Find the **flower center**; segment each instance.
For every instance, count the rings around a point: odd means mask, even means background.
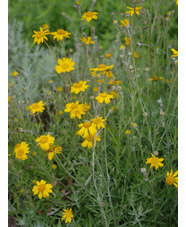
[[[24,153],[24,151],[21,147],[17,152],[18,156],[22,156]]]
[[[73,110],[78,107],[76,104],[74,104],[71,106],[71,110]]]
[[[175,181],[174,177],[173,176],[169,176],[166,178],[166,182],[168,185],[172,185]]]
[[[157,164],[159,162],[158,158],[154,157],[152,159],[152,163],[155,164]]]
[[[97,67],[100,69],[105,69],[106,67],[106,65],[105,64],[101,64]]]
[[[91,12],[87,12],[86,15],[88,17],[92,17],[93,15],[93,13]]]
[[[36,36],[38,37],[36,38],[41,38],[45,35],[44,34],[42,31],[38,31],[40,32],[37,32]]]
[[[101,123],[101,119],[96,119],[95,118],[94,123],[97,124]]]
[[[38,109],[39,107],[39,105],[37,104],[33,104],[32,108],[34,109]]]
[[[40,140],[41,143],[46,143],[48,140],[48,138],[46,137],[42,137]]]
[[[78,83],[74,84],[74,87],[77,88],[81,88],[82,86],[82,84],[81,83]]]
[[[57,32],[58,35],[64,35],[65,33],[66,32],[62,29],[58,29]]]
[[[108,95],[106,93],[102,93],[101,95],[100,93],[101,97],[106,98]]]
[[[82,125],[86,128],[89,128],[91,126],[91,122],[87,121],[89,122],[86,122]]]
[[[81,114],[80,110],[78,109],[77,108],[74,112],[75,115],[77,115]]]
[[[158,79],[157,75],[156,77],[155,75],[153,78],[154,81],[157,81]]]
[[[65,69],[67,69],[69,66],[69,64],[64,63],[62,67]]]
[[[43,193],[45,189],[45,185],[43,184],[42,184],[38,186],[38,191]]]

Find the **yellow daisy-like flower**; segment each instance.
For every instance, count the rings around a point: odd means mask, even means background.
[[[86,147],[91,148],[93,147],[94,144],[95,146],[95,134],[93,135],[89,136],[91,135],[83,136],[84,139],[85,137],[85,141],[81,144],[82,147]],[[101,139],[99,134],[96,138],[96,141],[100,141]],[[93,141],[93,145],[92,144]]]
[[[34,38],[34,45],[35,43],[39,44],[44,42],[44,40],[48,40],[49,39],[45,36],[49,34],[49,30],[42,31],[44,30],[40,27],[40,31],[35,31],[34,29],[34,32],[35,34],[31,36]]]
[[[106,69],[104,72],[104,76],[105,74],[110,80],[113,76],[113,74],[111,70],[110,69]]]
[[[62,29],[59,29],[55,32],[53,32],[49,34],[53,35],[53,39],[57,39],[57,41],[62,40],[63,40],[64,36],[66,38],[70,38],[69,34],[70,35],[72,34]]]
[[[123,46],[122,44],[120,47],[120,50],[124,50],[125,48],[124,44]]]
[[[178,5],[178,0],[176,0],[176,4]]]
[[[138,7],[132,8],[133,7],[128,7],[126,8],[130,10],[125,13],[129,13],[132,17],[134,13],[138,15],[140,14],[140,9],[141,11],[142,7]]]
[[[125,37],[125,43],[128,47],[130,44],[130,40],[131,42],[130,37]]]
[[[48,135],[44,136],[46,135],[43,135],[38,138],[37,137],[35,141],[38,142],[37,147],[38,145],[42,148],[41,149],[46,151],[49,150],[51,145],[53,145],[53,144],[55,140],[55,138],[50,136],[48,133]]]
[[[135,58],[139,58],[139,56],[137,52],[134,52],[133,55]]]
[[[57,147],[55,145],[51,146],[48,150],[45,151],[47,155],[48,153],[48,158],[50,161],[54,158],[55,152],[57,154],[61,154],[62,148],[61,146],[57,146]]]
[[[18,74],[17,70],[16,72],[15,70],[11,75],[14,77],[16,77]]]
[[[94,72],[100,71],[101,72],[107,70],[109,70],[114,67],[114,65],[106,66],[105,64],[101,64],[96,68],[89,68],[90,71],[96,71]]]
[[[70,114],[71,119],[77,117],[79,119],[81,119],[81,115],[86,114],[84,111],[84,108],[80,107],[81,108],[77,108],[71,111],[71,116]]]
[[[34,195],[38,194],[39,199],[42,199],[42,197],[47,198],[45,197],[49,197],[49,193],[52,193],[52,188],[54,187],[50,184],[46,184],[46,181],[42,180],[39,182],[40,181],[36,181],[36,183],[37,185],[33,187],[32,191],[34,192]]]
[[[62,212],[63,216],[61,220],[64,220],[65,218],[65,223],[69,222],[70,224],[71,222],[71,218],[74,217],[72,213],[72,209],[64,209],[63,208],[64,212],[63,214]]]
[[[55,165],[54,163],[52,166],[52,170],[53,168],[55,170],[57,167],[56,163]]]
[[[87,137],[89,134],[92,135],[94,135],[97,131],[95,125],[94,125],[89,121],[86,122],[78,125],[79,128],[81,128],[76,134],[78,135]]]
[[[119,86],[119,84],[123,81],[119,81],[111,79],[111,80],[107,83],[112,85],[115,86],[115,85]]]
[[[121,25],[119,26],[123,27],[127,27],[125,26],[129,25],[129,20],[127,19],[123,19],[125,20],[121,20]]]
[[[86,19],[87,21],[88,22],[89,22],[93,19],[97,20],[99,18],[97,16],[98,12],[91,12],[89,11],[87,12],[83,15],[81,19],[83,20]]]
[[[81,92],[81,91],[85,91],[89,86],[90,85],[86,85],[87,81],[81,81],[77,83],[76,84],[75,82],[71,88],[71,93],[73,93],[77,94]]]
[[[172,57],[178,57],[178,51],[176,51],[176,50],[172,48],[171,50],[173,53]]]
[[[84,43],[88,45],[90,44],[94,44],[94,41],[90,39],[92,39],[90,36],[86,38],[87,37],[83,36],[84,37],[79,39]]]
[[[112,54],[109,53],[104,56],[108,59],[112,57]]]
[[[27,107],[30,109],[30,110],[32,114],[35,114],[37,112],[42,112],[46,109],[43,107],[45,105],[42,100],[37,103],[35,103]]]
[[[68,59],[68,58],[63,57],[63,60],[59,59],[58,60],[58,64],[60,65],[56,65],[55,68],[56,72],[59,73],[65,72],[69,72],[75,69],[73,66],[75,65],[75,62],[71,61],[71,58]]]
[[[81,104],[83,105],[83,110],[87,112],[88,111],[89,111],[91,107],[90,106],[92,105],[88,105],[85,101],[85,104]]]
[[[165,180],[165,182],[169,185],[175,184],[173,185],[178,188],[178,177],[175,177],[178,175],[178,171],[176,171],[173,175],[173,171],[171,167],[171,172],[169,173],[168,171],[166,175],[167,176]]]
[[[94,87],[93,90],[93,92],[96,92],[94,93],[98,92],[99,88],[98,87]]]
[[[95,125],[98,129],[103,128],[105,128],[104,121],[105,123],[106,119],[102,119],[102,117],[98,117],[90,120],[92,120],[92,125]]]
[[[158,77],[156,76],[152,77],[154,78],[149,79],[149,81],[158,81]]]
[[[28,145],[29,146],[26,142],[21,142],[21,144],[16,144],[14,148],[14,152],[12,153],[14,153],[16,158],[20,160],[26,160],[27,158],[27,154],[30,153],[29,149]]]
[[[151,164],[150,168],[155,167],[155,171],[156,170],[160,167],[163,167],[164,164],[160,162],[163,162],[165,160],[163,158],[159,158],[155,157],[151,152],[152,158],[148,158],[146,162],[146,164]]]
[[[113,98],[113,95],[110,95],[105,92],[103,93],[99,93],[97,97],[95,99],[99,102],[97,103],[101,103],[105,102],[106,104],[110,103],[110,99]]]
[[[77,101],[74,103],[75,102],[66,104],[66,109],[63,111],[68,112],[70,112],[77,108],[81,108],[79,107],[83,108],[83,105],[78,103],[80,102],[78,101]]]
[[[48,24],[43,24],[43,26],[41,28],[44,30],[49,30],[49,28]]]
[[[8,97],[8,102],[12,101],[11,100],[11,97],[9,95]]]
[[[127,136],[128,135],[132,133],[131,132],[128,128],[125,132]]]
[[[12,87],[13,87],[13,83],[9,83],[9,86]]]
[[[60,110],[59,113],[59,115],[63,115],[63,110]]]
[[[62,91],[62,87],[60,86],[58,86],[57,89],[58,92],[61,92]]]
[[[131,125],[133,128],[137,128],[137,124],[135,123],[131,123]]]

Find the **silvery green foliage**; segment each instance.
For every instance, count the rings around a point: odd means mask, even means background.
[[[17,79],[12,77],[11,73],[15,70],[19,72],[19,77],[21,80],[26,91],[27,96],[30,103],[40,101],[42,98],[41,90],[45,90],[49,88],[48,80],[53,79],[57,76],[55,69],[55,65],[54,60],[49,50],[41,46],[46,44],[36,45],[38,44],[32,44],[34,38],[30,37],[30,40],[24,40],[22,32],[23,30],[23,23],[15,20],[13,24],[9,24],[8,44],[9,58],[9,73],[8,71],[9,77],[9,84],[11,81],[14,85],[11,91],[11,95],[16,95],[17,100],[21,101],[25,99],[23,93],[22,87],[20,83],[19,83]]]

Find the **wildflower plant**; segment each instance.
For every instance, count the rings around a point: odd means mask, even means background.
[[[25,42],[19,31],[21,26],[17,26],[14,33],[14,26],[10,27],[9,86],[8,102],[9,110],[9,150],[8,154],[9,170],[9,195],[10,213],[19,225],[55,226],[68,225],[80,226],[89,224],[93,226],[159,226],[177,225],[177,200],[178,172],[173,172],[177,167],[177,86],[178,66],[176,62],[178,56],[176,36],[170,37],[168,32],[174,20],[176,13],[169,13],[170,21],[163,17],[165,8],[160,7],[155,9],[149,2],[131,1],[130,6],[121,0],[123,7],[119,8],[120,13],[115,13],[113,9],[111,14],[104,12],[110,19],[110,24],[106,24],[99,5],[104,4],[93,1],[92,5],[84,1],[74,1],[72,10],[76,11],[76,18],[69,17],[65,11],[61,16],[70,22],[65,26],[53,27],[47,20],[42,22],[30,37],[30,42],[39,45],[30,45]],[[108,34],[99,32],[99,26],[108,28]],[[108,7],[116,7],[113,1]],[[175,8],[175,4],[169,6]]]

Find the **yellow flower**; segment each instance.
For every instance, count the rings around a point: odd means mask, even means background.
[[[58,167],[57,166],[56,164],[53,164],[52,167],[54,170]]]
[[[45,105],[42,100],[37,103],[31,104],[33,105],[28,106],[32,114],[35,114],[37,112],[44,112],[42,111],[46,109],[43,107]]]
[[[85,91],[89,86],[90,85],[86,85],[87,81],[81,81],[77,83],[74,83],[72,87],[71,88],[71,93],[75,93],[76,94],[80,93],[80,91]]]
[[[102,79],[98,79],[97,82],[97,83],[101,83],[99,84],[104,83],[104,79],[100,80]]]
[[[156,76],[152,77],[154,78],[149,79],[149,81],[158,81],[158,77]]]
[[[16,144],[14,148],[14,152],[12,153],[14,153],[16,158],[20,160],[26,160],[27,158],[27,153],[30,153],[29,149],[28,145],[29,146],[26,142],[21,142],[21,144]]]
[[[107,83],[112,85],[115,86],[115,85],[119,86],[119,84],[123,81],[117,81],[112,79]]]
[[[106,66],[105,64],[101,64],[96,68],[89,68],[90,71],[96,71],[94,72],[100,71],[101,72],[107,70],[108,70],[114,67],[114,65]]]
[[[75,4],[78,5],[80,4],[80,1],[76,1]]]
[[[55,68],[56,72],[59,73],[65,72],[69,72],[75,69],[73,66],[75,65],[75,62],[71,61],[71,58],[68,59],[68,58],[63,57],[63,60],[59,59],[58,60],[58,64],[60,65],[56,65]]]
[[[32,156],[36,156],[38,154],[35,152],[36,151],[32,152]]]
[[[12,101],[11,100],[11,97],[9,95],[8,97],[8,102]]]
[[[18,74],[17,70],[16,72],[15,70],[11,75],[14,77],[16,77]]]
[[[41,149],[46,151],[49,150],[51,144],[52,145],[53,145],[55,138],[50,136],[49,134],[45,136],[43,135],[38,138],[37,137],[35,141],[38,142],[37,147],[38,145],[42,148]]]
[[[127,136],[128,135],[132,133],[131,132],[128,128],[125,132]]]
[[[63,115],[63,111],[61,109],[59,112],[59,115]]]
[[[135,123],[131,123],[131,126],[134,128],[138,127],[137,126],[137,124]]]
[[[49,34],[53,35],[53,39],[57,39],[57,41],[62,40],[63,40],[63,37],[67,38],[71,38],[68,36],[72,34],[62,29],[59,29],[55,32],[53,32]]]
[[[130,37],[125,37],[125,43],[128,47],[130,44]]]
[[[97,75],[95,71],[93,71],[92,73],[91,71],[91,76],[94,77]]]
[[[110,103],[110,99],[113,98],[113,95],[110,95],[105,92],[103,93],[99,93],[97,97],[96,96],[96,101],[97,99],[98,103],[102,103],[105,102],[106,104]]]
[[[137,52],[134,52],[133,55],[135,58],[139,58],[139,56]]]
[[[38,181],[36,182],[37,186],[34,186],[32,190],[34,193],[34,195],[38,194],[39,199],[42,199],[42,197],[47,198],[45,197],[49,197],[49,193],[52,193],[52,188],[54,187],[50,184],[46,184],[46,181],[42,180],[40,182]]]
[[[121,25],[119,26],[123,27],[127,27],[125,26],[129,25],[129,20],[127,19],[123,19],[125,20],[121,20]]]
[[[81,37],[80,40],[84,43],[88,45],[90,44],[94,44],[94,41],[90,39],[92,39],[89,35],[87,39],[84,35],[82,39]]]
[[[89,22],[93,19],[97,20],[97,16],[98,12],[91,12],[89,11],[87,12],[83,15],[81,19],[83,20],[86,19],[87,21],[88,22]]]
[[[9,83],[9,86],[12,87],[13,87],[13,83]]]
[[[155,167],[155,171],[156,170],[160,167],[163,167],[164,164],[160,163],[164,161],[164,159],[163,158],[159,158],[155,157],[151,152],[152,158],[148,158],[146,162],[146,164],[151,164],[150,168]]]
[[[125,48],[124,44],[123,46],[122,44],[120,47],[120,50],[124,50]]]
[[[171,81],[167,79],[165,79],[165,82],[170,83],[171,83]]]
[[[61,146],[57,146],[57,147],[55,145],[51,146],[48,150],[45,151],[47,155],[48,152],[48,158],[50,161],[54,158],[55,152],[57,154],[61,154],[62,148]]]
[[[178,5],[178,0],[176,0],[176,4]]]
[[[159,77],[160,80],[161,78],[161,80],[165,78],[161,77]]]
[[[93,135],[91,135],[91,138],[89,135],[85,136],[82,137],[86,139],[85,140],[81,145],[83,147],[93,148],[92,147],[92,141],[94,146],[95,144],[95,134]],[[100,136],[99,134],[96,138],[96,141],[100,141],[101,139],[100,140]]]
[[[85,101],[85,104],[81,104],[83,105],[83,109],[85,112],[90,110],[90,106],[92,105],[88,105]]]
[[[93,92],[98,92],[99,88],[98,87],[94,87],[93,90]]]
[[[48,83],[51,83],[49,84],[53,83],[53,80],[49,80]]]
[[[96,117],[98,118],[91,119],[93,123],[91,124],[94,125],[99,129],[102,128],[105,128],[105,126],[103,122],[107,121],[105,120],[107,119],[102,119],[102,117]]]
[[[172,57],[178,57],[178,51],[176,51],[176,50],[172,48],[171,50],[173,53]]]
[[[44,30],[40,27],[40,31],[35,31],[34,29],[34,32],[35,34],[31,36],[34,38],[34,45],[35,43],[39,44],[44,42],[44,39],[48,40],[49,39],[45,36],[49,34],[49,30],[42,31]]]
[[[47,24],[43,24],[43,26],[41,28],[44,30],[49,30],[49,26]]]
[[[106,54],[105,58],[106,57],[107,58],[111,58],[112,56],[110,53]]]
[[[65,223],[69,222],[70,224],[71,222],[71,218],[74,217],[72,213],[72,209],[64,209],[63,208],[64,212],[63,214],[62,212],[63,216],[61,220],[64,220],[65,218]]]
[[[175,177],[178,175],[178,171],[176,171],[173,175],[173,171],[171,167],[171,172],[169,173],[168,171],[166,175],[167,175],[167,176],[165,180],[165,182],[169,185],[175,184],[173,185],[178,188],[178,177]]]
[[[90,133],[90,135],[94,135],[97,131],[95,125],[94,125],[89,121],[85,121],[87,122],[78,125],[79,128],[82,128],[75,133],[78,135],[87,137]]]
[[[125,13],[129,13],[132,17],[134,13],[138,15],[140,14],[140,9],[141,11],[142,7],[138,7],[132,8],[133,7],[128,7],[126,8],[130,10]]]
[[[58,86],[57,89],[58,92],[61,92],[62,91],[62,87],[60,86]]]
[[[77,108],[71,111],[71,116],[70,114],[71,119],[77,117],[79,119],[81,119],[81,115],[85,114],[84,109],[85,108],[79,107],[81,108]]]
[[[82,107],[82,104],[79,104],[79,101],[74,102],[76,103],[70,103],[66,104],[66,109],[63,111],[68,112],[70,112],[75,109],[78,108]]]

